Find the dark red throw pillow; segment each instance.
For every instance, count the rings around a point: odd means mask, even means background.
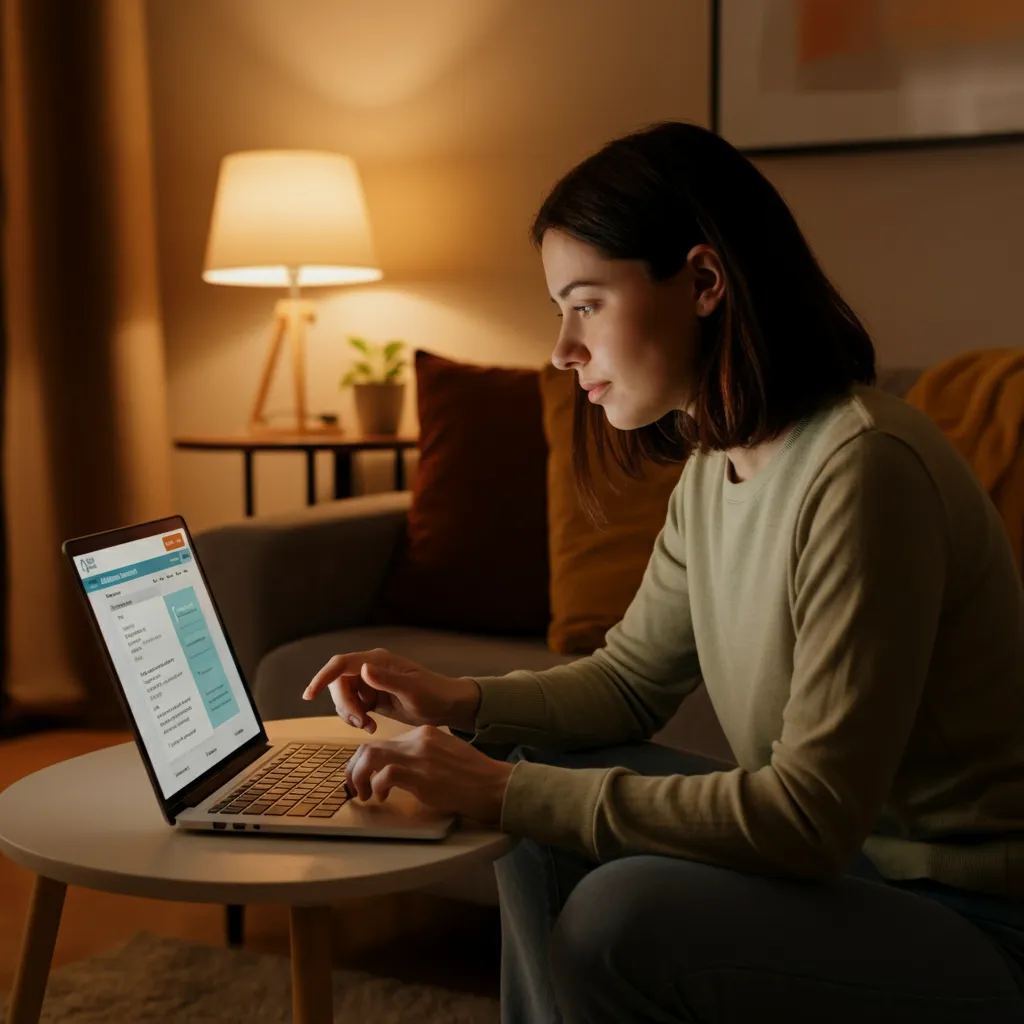
[[[539,374],[536,370],[476,366],[417,351],[415,361],[420,440],[419,456],[406,537],[391,568],[373,617],[375,621],[495,635],[533,635],[543,639],[549,622],[546,486],[547,447],[544,434]]]

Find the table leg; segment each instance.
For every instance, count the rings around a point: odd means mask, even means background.
[[[29,915],[23,939],[21,954],[8,1011],[7,1024],[35,1024],[39,1020],[67,887],[65,883],[40,875],[35,880]]]
[[[244,943],[244,907],[240,905],[225,905],[225,924],[226,940],[229,947],[241,947]]]
[[[347,498],[352,496],[352,453],[347,450],[336,449],[334,453],[334,495],[335,499]]]
[[[394,487],[395,491],[402,491],[405,489],[404,476],[404,449],[397,448],[394,454],[395,458],[394,469]]]
[[[307,492],[306,499],[308,507],[316,503],[316,449],[306,449],[306,459]]]
[[[245,517],[252,517],[254,513],[253,479],[253,451],[250,449],[244,449],[244,483]]]
[[[333,998],[331,972],[332,961],[331,942],[331,912],[328,906],[291,906],[290,912],[291,971],[293,1008],[292,1015],[293,1024],[333,1024]]]

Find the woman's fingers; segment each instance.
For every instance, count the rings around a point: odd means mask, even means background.
[[[376,790],[375,776],[390,766],[392,770],[381,784],[387,792],[395,784],[402,784],[395,781],[395,775],[407,775],[409,760],[407,753],[392,741],[362,744],[346,765],[346,785],[351,793],[363,800],[369,800]]]
[[[369,660],[372,664],[389,654],[385,649],[380,648],[375,650],[334,655],[316,674],[303,692],[303,699],[312,700],[330,683],[344,675],[359,676],[363,665]]]
[[[374,774],[371,779],[371,791],[381,801],[385,801],[390,793],[391,789],[395,787],[410,789],[412,785],[413,772],[407,766],[396,763],[389,763]]]
[[[360,728],[367,728],[371,733],[377,726],[366,712],[369,710],[362,702],[358,693],[358,678],[350,675],[343,675],[328,684],[328,688],[338,716],[348,723]]]

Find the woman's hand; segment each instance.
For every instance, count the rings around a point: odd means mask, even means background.
[[[374,650],[333,656],[316,675],[303,693],[303,699],[313,700],[324,687],[329,688],[339,717],[371,734],[376,731],[376,722],[366,713],[372,710],[408,725],[447,725],[469,732],[473,732],[481,689],[470,677],[450,678],[431,672],[415,663],[378,647]]]
[[[347,786],[352,794],[366,801],[374,796],[383,801],[395,786],[408,791],[425,804],[443,813],[463,815],[485,825],[499,825],[507,782],[514,765],[491,758],[462,740],[432,726],[422,726],[390,739],[362,744],[347,765]]]

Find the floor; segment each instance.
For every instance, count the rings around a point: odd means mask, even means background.
[[[497,909],[418,893],[405,893],[351,904],[349,914],[360,920],[358,929],[346,927],[345,911],[334,911],[334,965],[361,969],[410,981],[432,983],[477,994],[498,996],[500,933]],[[69,887],[55,951],[54,967],[83,958],[127,939],[140,928],[201,943],[224,944],[223,907],[213,905],[172,903]],[[131,739],[127,732],[103,732],[61,727],[38,730],[38,724],[10,731],[0,742],[0,789],[49,764]],[[34,876],[0,854],[0,993],[12,988]],[[288,909],[262,905],[246,908],[246,948],[288,956]]]

